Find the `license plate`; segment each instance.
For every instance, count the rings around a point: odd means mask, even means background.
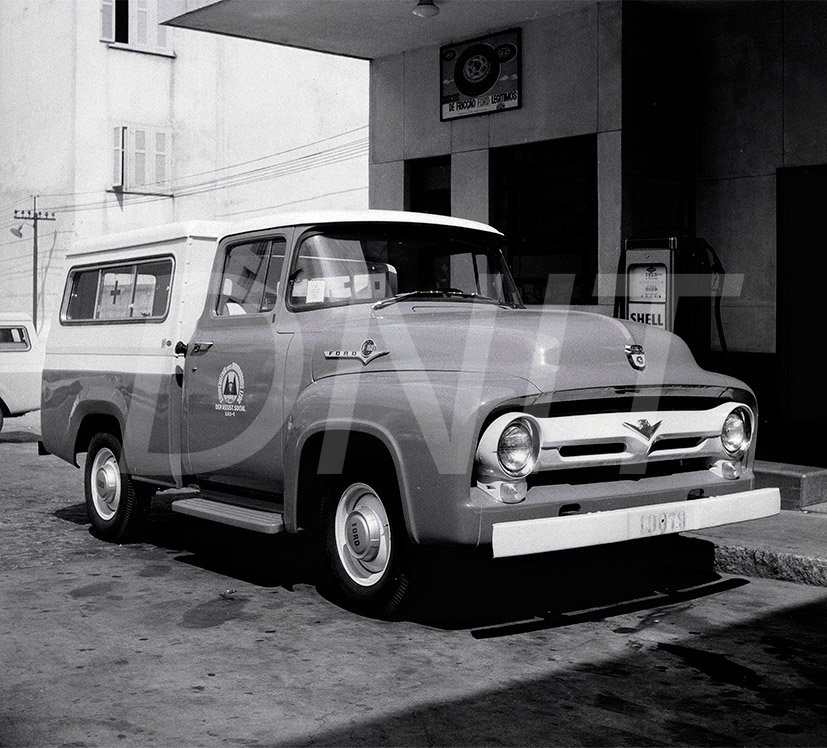
[[[680,532],[686,529],[686,514],[684,510],[673,510],[664,512],[652,511],[641,512],[637,517],[638,527],[638,537],[645,537]]]

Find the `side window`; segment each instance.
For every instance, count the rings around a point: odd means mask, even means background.
[[[282,238],[267,238],[231,245],[226,252],[217,302],[214,312],[218,316],[232,316],[270,311],[274,308],[279,290],[279,283],[287,241]]]
[[[172,259],[166,259],[80,269],[71,271],[63,321],[73,322],[108,321],[134,322],[160,320],[167,315],[173,268]]]
[[[18,326],[0,326],[0,352],[7,351],[28,351],[31,347],[26,329]]]

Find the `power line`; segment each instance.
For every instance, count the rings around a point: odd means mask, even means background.
[[[218,189],[223,189],[250,184],[267,179],[274,179],[315,168],[319,168],[354,159],[368,154],[368,139],[365,138],[284,162],[194,184],[180,188],[176,194],[176,198],[200,194]],[[112,203],[112,197],[101,201],[54,206],[54,210],[62,212],[72,212],[101,209]],[[135,195],[123,198],[124,204],[139,205],[168,199],[163,197]]]
[[[161,182],[151,183],[155,185],[170,185],[196,177],[209,175],[252,164],[314,146],[340,138],[368,128],[368,124],[307,143],[263,156],[210,170],[180,176]],[[44,193],[40,197],[76,197],[99,193],[100,189],[88,191],[67,193]]]
[[[368,190],[368,186],[360,187],[326,193],[273,205],[239,211],[224,213],[218,215],[223,216],[233,216],[268,210],[272,210],[290,205],[306,202],[322,198],[332,197],[338,195]]]

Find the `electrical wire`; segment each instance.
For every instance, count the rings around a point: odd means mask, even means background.
[[[238,174],[197,182],[179,189],[175,194],[176,199],[204,193],[219,189],[241,186],[269,179],[274,179],[312,169],[332,165],[367,155],[369,147],[368,137],[328,149],[322,150],[280,163],[245,171]],[[99,201],[50,206],[48,211],[63,212],[72,212],[101,209],[111,204],[114,197]],[[150,195],[134,195],[124,194],[120,197],[124,204],[137,205],[170,199],[166,196]],[[162,187],[168,183],[154,183],[143,186],[147,188]],[[204,172],[211,174],[215,172]]]
[[[263,161],[315,146],[367,129],[369,125],[364,125],[346,131],[277,152],[245,161],[213,169],[172,178],[162,182],[158,182],[145,186],[165,185],[169,186],[192,178],[210,175]],[[55,197],[77,197],[94,194],[99,194],[100,190],[93,190],[89,191],[64,193],[43,193],[38,196],[44,198]]]
[[[367,191],[368,186],[360,187],[326,193],[309,197],[263,207],[219,214],[220,217],[230,216],[234,216],[251,213],[273,210],[291,205],[312,201],[317,199],[331,197],[339,195],[362,191]]]

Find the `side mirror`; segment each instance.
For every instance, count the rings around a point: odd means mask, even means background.
[[[177,341],[174,351],[176,355],[186,355],[188,348],[187,344],[181,341]]]

